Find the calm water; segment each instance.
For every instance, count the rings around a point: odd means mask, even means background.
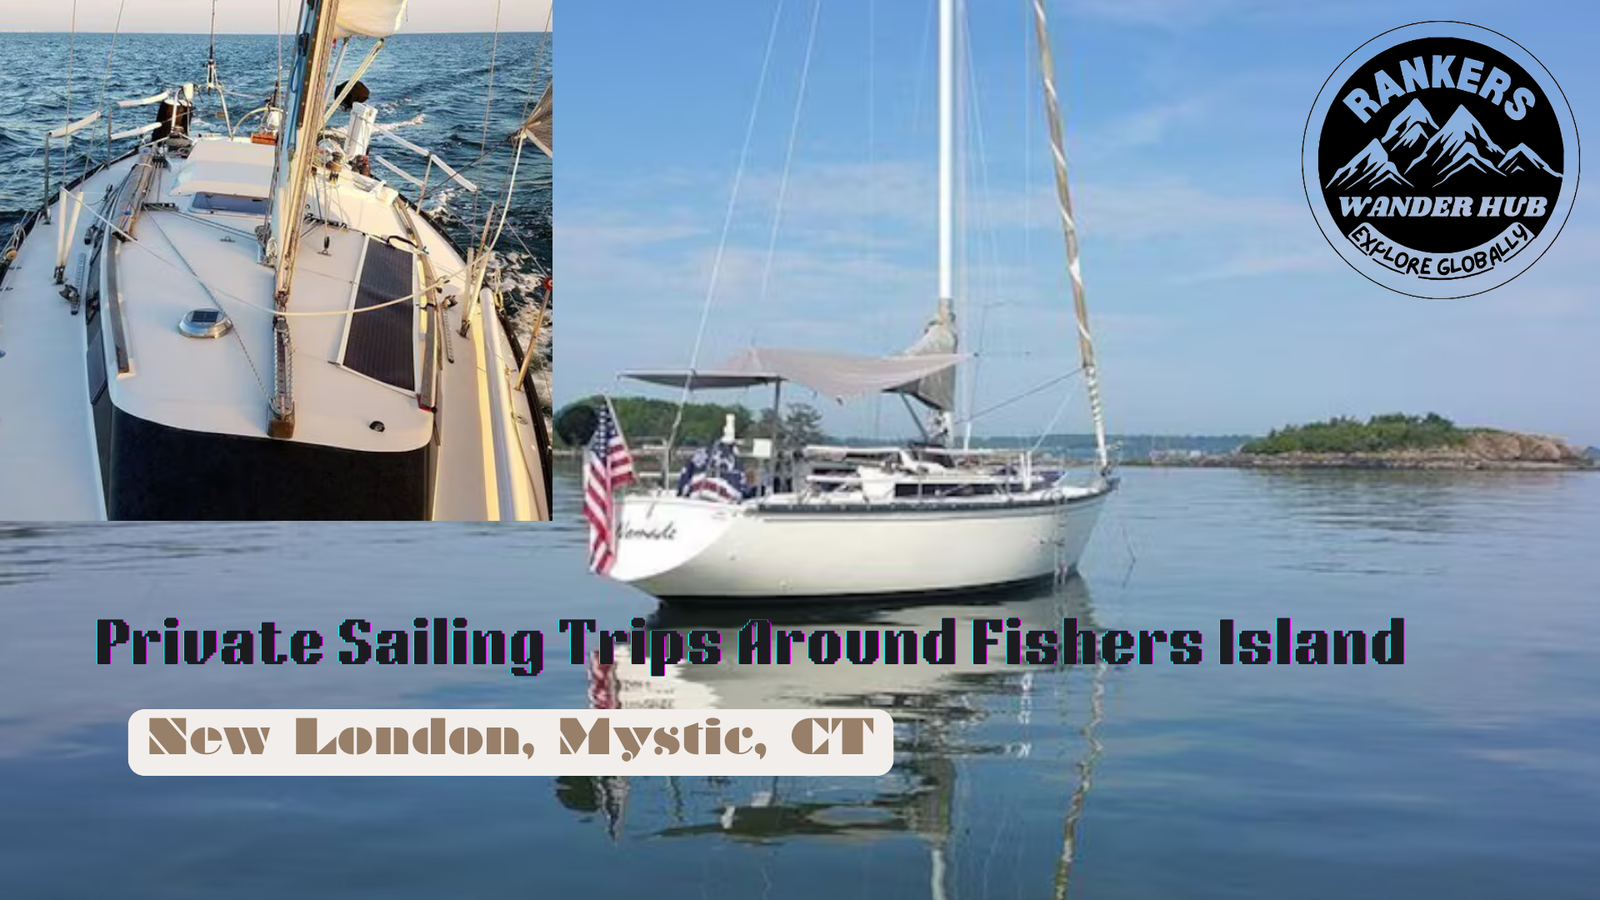
[[[948,898],[1043,898],[1066,882],[1071,897],[1595,897],[1600,878],[1600,588],[1600,478],[1592,475],[1275,473],[1131,471],[1089,551],[1084,578],[1045,592],[999,598],[1004,613],[1043,623],[1071,614],[1105,628],[1201,628],[1212,648],[1219,617],[1269,629],[1280,614],[1307,628],[1378,628],[1394,615],[1406,618],[1406,664],[1386,667],[1173,666],[979,671],[746,669],[726,664],[653,689],[751,703],[867,701],[896,711],[902,756],[884,779],[139,779],[126,766],[126,716],[155,706],[583,706],[585,677],[552,645],[544,674],[520,680],[499,669],[93,666],[93,620],[106,615],[157,625],[166,614],[207,627],[329,627],[352,615],[403,626],[415,615],[465,615],[484,627],[543,627],[580,612],[617,627],[656,608],[646,597],[585,576],[572,508],[553,527],[477,528],[325,525],[0,527],[0,875],[8,897],[283,897],[616,896],[646,886],[655,897],[933,897],[936,870]],[[947,603],[939,608],[859,612],[855,621],[910,623],[994,613],[991,607]],[[735,628],[744,618],[731,612],[709,620]]]

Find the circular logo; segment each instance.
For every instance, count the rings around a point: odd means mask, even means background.
[[[1354,269],[1378,284],[1411,296],[1445,299],[1471,296],[1503,285],[1535,263],[1556,239],[1573,205],[1579,173],[1579,143],[1571,108],[1551,74],[1519,44],[1489,29],[1458,22],[1422,22],[1391,30],[1362,45],[1336,69],[1319,94],[1308,119],[1301,159],[1307,199],[1326,239]]]

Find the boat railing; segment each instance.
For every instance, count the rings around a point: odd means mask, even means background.
[[[796,491],[806,496],[860,488],[872,478],[863,478],[864,469],[878,477],[922,484],[927,491],[956,492],[976,486],[1006,494],[1030,491],[1057,481],[1061,472],[1071,466],[1064,461],[1043,458],[1028,449],[918,447],[914,445],[881,446],[810,445],[795,451],[756,453],[754,442],[747,439],[737,443],[740,463],[753,464],[757,471],[746,470],[746,483],[759,486],[758,495]],[[656,488],[674,484],[685,463],[702,448],[683,444],[669,449],[663,438],[644,438],[631,441],[636,461],[635,476],[643,487]],[[918,453],[947,459],[953,466],[918,457]],[[638,465],[641,460],[652,460],[652,465]]]
[[[523,521],[547,518],[546,511],[529,505],[527,487],[535,484],[532,460],[528,459],[518,436],[510,394],[515,388],[511,381],[516,371],[515,361],[507,359],[502,349],[499,316],[493,313],[498,303],[492,296],[483,300],[482,331],[491,407],[490,424],[497,518]],[[532,410],[531,415],[538,415],[538,410]]]
[[[381,126],[374,129],[373,136],[382,136],[426,159],[426,165],[423,176],[420,180],[378,154],[372,154],[371,158],[385,168],[419,188],[416,203],[420,208],[426,196],[433,168],[438,167],[448,180],[456,183],[469,192],[474,193],[478,192],[478,187],[428,149],[424,148],[401,137],[392,130],[394,126]]]
[[[178,107],[176,101],[167,122],[157,119],[140,126],[118,132],[113,129],[117,111],[179,100],[192,105],[195,87],[194,83],[187,83],[147,97],[111,102],[79,119],[45,133],[43,146],[44,158],[44,178],[45,198],[51,196],[51,171],[50,158],[54,140],[62,140],[67,148],[71,145],[71,136],[103,120],[105,124],[105,139],[108,147],[112,142],[147,135],[157,130],[164,124],[171,126],[177,125]]]

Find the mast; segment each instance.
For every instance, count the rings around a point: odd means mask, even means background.
[[[1068,185],[1063,125],[1058,102],[1044,0],[1032,0],[1049,125],[1059,208],[1064,230],[1068,269],[1077,327],[1080,355],[1095,428],[1099,468],[1103,475],[1110,469],[1102,404],[1099,393],[1098,371],[1093,343],[1089,328],[1085,291],[1081,275],[1078,238]]]
[[[315,108],[322,98],[333,44],[339,0],[306,0],[287,102],[287,117],[277,149],[269,222],[271,231],[263,246],[263,262],[276,268],[274,292],[278,296],[287,293],[304,209],[306,181],[315,154],[317,133],[321,122],[320,110]]]
[[[953,319],[954,287],[953,283],[955,115],[956,15],[956,0],[940,0],[939,61],[939,171],[938,198],[938,320],[949,324]],[[954,417],[949,409],[940,413],[942,432],[952,437]]]
[[[337,19],[339,0],[306,0],[291,80],[287,121],[279,136],[268,224],[260,232],[262,240],[261,262],[274,268],[274,374],[268,426],[268,436],[287,439],[294,434],[294,406],[292,376],[292,344],[286,311],[305,210],[307,182],[310,178],[321,121],[320,100],[323,96]]]

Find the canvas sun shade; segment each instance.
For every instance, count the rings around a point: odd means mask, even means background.
[[[963,357],[958,354],[931,354],[911,356],[870,357],[762,347],[747,349],[716,367],[697,371],[645,371],[624,373],[624,377],[670,387],[687,387],[692,390],[741,388],[784,381],[799,383],[836,399],[886,392],[906,393],[935,408],[948,410],[952,398],[930,395],[923,388],[928,377],[953,368]]]

